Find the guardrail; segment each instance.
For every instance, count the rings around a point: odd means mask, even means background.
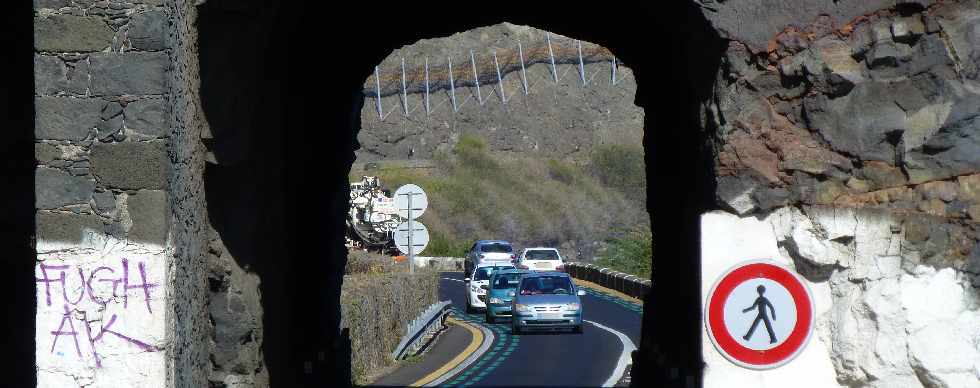
[[[591,264],[570,262],[566,264],[566,271],[570,276],[591,282],[607,288],[619,291],[630,296],[642,299],[650,291],[652,284],[651,280],[642,278]]]
[[[445,318],[448,312],[452,301],[441,301],[431,305],[418,317],[408,324],[405,335],[404,336],[392,354],[394,360],[400,359],[404,354],[416,352],[424,343],[423,339],[429,338],[442,327]],[[434,325],[437,321],[440,325]]]
[[[435,269],[447,271],[462,271],[464,267],[464,259],[457,257],[441,257],[415,256],[415,263],[418,268],[430,267]]]

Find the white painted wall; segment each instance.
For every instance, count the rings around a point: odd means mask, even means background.
[[[752,217],[744,218],[725,212],[711,212],[701,216],[702,312],[710,290],[716,280],[733,265],[751,259],[771,259],[790,268],[794,268],[792,261],[780,254],[771,224]],[[702,353],[706,364],[704,372],[704,387],[736,387],[771,388],[839,387],[827,347],[819,336],[813,335],[804,349],[797,357],[788,363],[775,369],[759,371],[742,368],[730,362],[716,350],[703,324],[702,314]],[[820,315],[828,309],[830,297],[828,286],[806,282],[813,294],[816,314]]]
[[[166,250],[160,246],[127,243],[102,234],[92,234],[99,237],[77,247],[56,242],[38,241],[38,263],[35,269],[37,293],[36,338],[36,363],[38,371],[38,387],[164,387],[166,382],[166,344],[165,340],[166,308]]]

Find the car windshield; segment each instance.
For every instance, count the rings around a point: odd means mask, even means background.
[[[530,250],[525,253],[525,260],[557,260],[559,259],[557,251],[552,250]]]
[[[509,269],[513,269],[513,266],[489,266],[487,267],[483,267],[477,268],[474,278],[475,281],[489,280],[493,272],[497,270]]]
[[[572,294],[572,286],[569,278],[557,276],[537,276],[525,279],[521,282],[520,293],[522,295],[555,294]]]
[[[481,251],[487,253],[508,253],[512,252],[512,248],[509,244],[503,243],[488,243],[490,244],[485,244],[481,246]]]
[[[523,273],[516,272],[514,273],[500,274],[495,277],[493,281],[492,288],[495,289],[509,289],[516,288],[519,282],[520,277]]]

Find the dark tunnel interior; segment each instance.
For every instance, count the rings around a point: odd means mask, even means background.
[[[349,3],[343,11],[327,2],[281,2],[252,0],[209,0],[198,8],[202,106],[214,139],[204,141],[218,162],[206,165],[205,180],[209,218],[240,265],[260,276],[264,315],[263,351],[272,386],[342,386],[350,383],[349,344],[338,331],[340,288],[346,256],[343,235],[348,196],[348,172],[353,161],[362,103],[361,85],[379,62],[394,49],[421,39],[437,37],[505,21],[528,25],[604,45],[633,70],[639,85],[635,103],[646,110],[644,143],[649,186],[648,193],[655,247],[653,290],[646,298],[641,345],[632,370],[634,386],[673,386],[700,385],[701,360],[700,343],[699,214],[715,208],[710,136],[700,128],[699,105],[710,97],[724,44],[691,1],[658,2],[614,11],[529,3],[507,7],[486,7],[474,12],[431,5],[414,9],[379,8],[375,3]],[[33,284],[16,281],[21,299],[33,308]],[[23,123],[28,134],[17,149],[30,147],[31,123]],[[33,342],[23,346],[23,359],[33,360]],[[17,224],[25,230],[33,230],[31,214]],[[20,173],[34,175],[30,168]]]

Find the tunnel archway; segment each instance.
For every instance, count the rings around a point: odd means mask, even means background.
[[[349,366],[344,363],[345,344],[339,332],[339,293],[345,259],[343,234],[348,188],[347,173],[352,165],[362,99],[360,83],[392,49],[423,39],[505,21],[527,25],[594,42],[610,49],[632,67],[639,84],[635,103],[646,111],[644,144],[649,185],[648,200],[658,259],[653,277],[653,292],[646,298],[643,335],[633,374],[633,383],[671,386],[699,382],[701,368],[698,231],[698,215],[715,207],[710,139],[700,124],[699,103],[708,99],[720,61],[721,43],[694,3],[679,2],[645,9],[598,12],[530,5],[515,9],[488,9],[471,15],[433,8],[407,12],[372,9],[366,5],[351,14],[363,16],[365,23],[354,26],[318,22],[315,15],[326,14],[325,5],[295,6],[212,0],[202,6],[199,21],[203,103],[212,134],[211,149],[217,162],[205,176],[210,216],[231,255],[261,278],[264,331],[263,352],[272,383],[279,386],[302,382],[349,382]]]

